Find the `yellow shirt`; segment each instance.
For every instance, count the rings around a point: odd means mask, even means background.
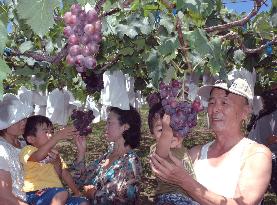
[[[181,148],[170,148],[170,150],[173,156],[174,156],[180,160],[182,160],[184,168],[194,179],[195,177],[194,171],[193,169],[193,165],[187,149],[183,144]],[[186,192],[180,187],[176,185],[165,182],[157,178],[157,181],[158,185],[155,191],[155,194],[156,196],[161,194],[168,193],[180,193],[185,195],[188,196]],[[150,154],[155,152],[156,146],[156,144],[153,144],[150,148]],[[168,159],[166,160],[172,163],[173,162],[169,159]]]
[[[20,160],[20,161],[23,165],[24,173],[24,184],[23,191],[26,192],[34,191],[44,189],[44,188],[63,187],[63,186],[59,177],[55,170],[53,164],[49,163],[43,163],[28,161],[29,157],[38,149],[36,147],[29,145],[24,147],[21,151],[19,156]],[[64,162],[61,157],[62,165],[62,169],[63,169],[67,168],[65,163]]]

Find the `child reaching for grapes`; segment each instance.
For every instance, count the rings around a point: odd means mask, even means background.
[[[161,103],[159,102],[150,107],[148,118],[148,123],[150,131],[156,140],[155,144],[151,146],[150,150],[150,154],[156,152],[160,156],[164,158],[169,160],[169,153],[182,160],[185,169],[193,176],[194,176],[193,166],[187,149],[183,144],[184,136],[174,134],[170,126],[170,116],[166,114]],[[181,187],[164,182],[157,178],[158,185],[156,189],[155,196],[155,204],[160,205],[166,204],[175,205],[198,204],[191,199]]]
[[[25,132],[23,136],[27,144],[20,152],[20,161],[23,165],[24,173],[24,185],[23,189],[26,193],[28,204],[45,205],[49,204],[54,205],[62,205],[66,204],[75,205],[87,205],[88,203],[86,199],[81,197],[74,197],[70,196],[62,184],[61,179],[66,183],[74,194],[78,196],[81,194],[67,169],[66,165],[54,147],[60,140],[69,139],[77,135],[79,133],[72,127],[66,127],[58,131],[54,134],[52,134],[53,126],[51,121],[45,116],[36,115],[28,118],[26,123]]]

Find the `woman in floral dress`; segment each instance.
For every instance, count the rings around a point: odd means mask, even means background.
[[[138,204],[140,189],[140,183],[139,185],[142,170],[140,160],[133,149],[139,147],[141,136],[141,121],[139,113],[135,109],[131,107],[130,110],[122,110],[116,107],[111,107],[110,110],[105,130],[105,137],[109,144],[108,151],[99,158],[91,163],[86,168],[84,160],[86,149],[85,139],[81,137],[76,138],[75,142],[77,146],[78,152],[77,160],[72,167],[74,178],[77,184],[84,189],[85,194],[90,200],[92,204],[102,205],[107,205],[111,204],[116,205],[127,205]]]

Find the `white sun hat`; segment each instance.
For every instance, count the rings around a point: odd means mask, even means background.
[[[4,100],[0,101],[0,130],[6,129],[7,128],[23,119],[28,117],[32,114],[33,110],[33,108],[27,105],[22,103],[15,95],[11,94],[7,93],[9,94],[4,94],[3,99]]]
[[[220,88],[228,91],[235,94],[245,97],[248,101],[251,106],[253,102],[254,92],[254,87],[256,80],[256,74],[254,70],[253,73],[252,73],[244,69],[241,69],[237,70],[235,69],[230,72],[227,76],[228,78],[227,82],[226,82],[222,80],[216,81],[214,85],[207,85],[200,87],[199,92],[198,90],[198,95],[208,100],[210,96],[211,92],[213,88]]]

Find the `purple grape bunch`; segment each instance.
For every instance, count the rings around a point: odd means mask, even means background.
[[[178,95],[181,90],[182,90],[182,83],[176,80],[172,80],[170,84],[168,84],[168,85],[163,82],[160,83],[160,94],[162,101],[162,105],[165,111],[165,113],[169,115],[171,120],[170,123],[171,128],[173,129],[174,135],[182,137],[188,136],[187,135],[192,127],[196,126],[197,122],[197,110],[193,107],[191,103],[186,101],[179,101],[178,99]]]
[[[63,17],[66,26],[64,29],[64,35],[68,40],[69,48],[69,52],[66,58],[66,62],[71,65],[75,65],[76,69],[79,73],[86,72],[87,69],[91,69],[95,68],[97,63],[95,57],[99,50],[99,44],[102,38],[101,34],[102,24],[97,12],[94,8],[91,9],[87,12],[83,10],[79,4],[72,4],[70,11],[65,13]]]
[[[73,110],[73,112],[71,116],[72,121],[73,119],[73,124],[74,126],[79,132],[81,136],[86,136],[92,133],[92,129],[90,125],[92,121],[95,117],[92,110],[84,111],[77,110]]]

